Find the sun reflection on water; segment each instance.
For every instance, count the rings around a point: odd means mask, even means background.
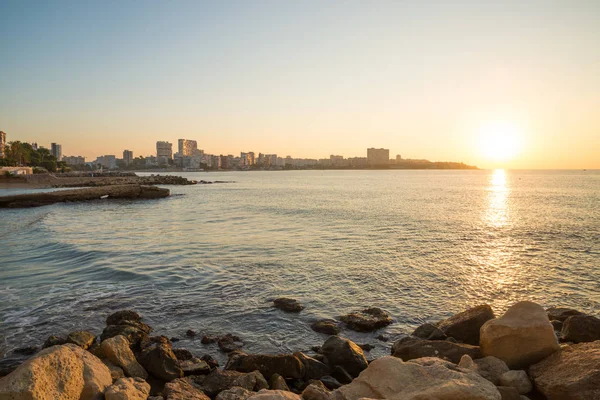
[[[500,228],[509,224],[509,213],[507,201],[510,190],[507,185],[507,179],[505,170],[501,169],[497,169],[493,173],[490,179],[490,182],[488,198],[489,203],[486,214],[485,219],[488,225],[493,227]]]

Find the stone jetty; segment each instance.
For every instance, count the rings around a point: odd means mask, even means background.
[[[237,347],[220,347],[229,357],[223,368],[209,355],[200,356],[173,345],[176,339],[153,335],[153,328],[144,323],[137,311],[123,310],[109,315],[102,333],[98,336],[84,330],[48,338],[42,349],[0,379],[0,399],[147,400],[364,400],[381,399],[408,400],[438,399],[451,400],[600,400],[600,332],[597,328],[598,318],[565,308],[545,310],[536,303],[525,301],[514,304],[502,316],[496,316],[490,306],[484,305],[472,308],[441,321],[431,321],[393,343],[390,356],[369,360],[360,346],[340,334],[323,336],[323,345],[307,353],[297,352],[286,354],[246,354],[241,338]],[[388,324],[392,317],[382,309],[370,308],[338,318],[348,329],[362,331]],[[233,336],[229,334],[201,342],[207,346]],[[285,304],[300,304],[287,297]],[[187,336],[197,336],[189,330]]]
[[[0,196],[0,208],[24,208],[44,206],[56,203],[67,202],[77,202],[94,200],[129,199],[154,199],[168,197],[170,193],[169,189],[159,188],[154,186],[132,185],[113,185],[107,186],[48,192],[24,194],[7,196]]]

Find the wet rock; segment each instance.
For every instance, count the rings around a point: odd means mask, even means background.
[[[162,380],[167,382],[175,379],[183,377],[183,372],[179,365],[177,358],[173,352],[169,343],[159,343],[153,343],[144,348],[139,355],[138,359],[140,363],[149,373]]]
[[[22,360],[19,358],[3,358],[5,359],[0,359],[0,377],[3,377],[9,374],[15,370],[18,366],[22,364]]]
[[[495,318],[493,311],[489,305],[480,305],[454,315],[438,323],[438,327],[448,336],[456,339],[461,342],[473,345],[479,345],[480,339],[480,328],[486,322]]]
[[[337,365],[333,367],[331,374],[332,377],[342,384],[347,384],[351,382],[352,382],[353,378],[344,368],[338,365]]]
[[[392,346],[392,355],[406,361],[424,357],[437,357],[451,362],[456,364],[459,363],[462,356],[468,355],[473,359],[481,358],[479,347],[466,344],[454,343],[448,341],[412,339],[401,339]]]
[[[505,362],[495,357],[489,356],[474,360],[469,355],[463,355],[458,365],[459,367],[471,370],[498,386],[500,377],[500,376],[509,371],[509,369]]]
[[[576,343],[585,342],[590,342],[600,340],[600,319],[589,315],[575,315],[567,318],[564,322],[561,332],[561,338],[563,341]]]
[[[194,337],[198,334],[196,332],[190,329],[186,331],[186,336],[189,337]]]
[[[204,393],[211,397],[215,396],[221,392],[236,387],[241,387],[250,391],[268,388],[268,384],[262,375],[257,371],[250,373],[244,373],[236,371],[214,369],[207,375],[203,375],[190,377],[200,388]]]
[[[275,308],[288,312],[300,312],[304,308],[302,304],[300,304],[296,299],[281,297],[283,298],[278,298],[273,301]]]
[[[529,375],[534,382],[536,388],[550,400],[577,400],[600,399],[600,340],[595,342],[583,343],[566,346],[529,368]]]
[[[104,395],[106,400],[146,400],[150,392],[150,385],[140,378],[120,378],[112,385],[107,388]]]
[[[245,400],[251,396],[255,394],[255,392],[250,391],[241,387],[235,387],[221,392],[216,396],[216,400]]]
[[[43,345],[43,349],[57,345],[62,345],[67,343],[67,339],[63,337],[52,335],[47,338]]]
[[[551,307],[546,310],[549,320],[557,320],[563,322],[570,316],[579,315],[586,315],[579,311],[572,309],[568,308],[556,307]]]
[[[307,381],[315,379],[319,379],[324,376],[330,374],[330,368],[324,363],[314,358],[308,356],[301,352],[297,352],[292,354],[297,357],[304,365],[304,373],[303,380]]]
[[[499,391],[502,400],[521,400],[521,397],[517,389],[513,387],[501,386],[497,386],[497,390]]]
[[[516,388],[519,394],[526,394],[532,391],[533,387],[525,370],[512,370],[506,372],[500,376],[499,380],[499,384],[502,386],[512,387]]]
[[[201,360],[205,361],[208,364],[211,369],[218,368],[219,366],[219,365],[218,361],[213,358],[212,356],[207,354],[201,357]]]
[[[362,350],[363,348],[363,351],[367,351],[368,352],[375,348],[375,346],[370,344],[359,344],[359,348],[360,346]]]
[[[389,339],[389,337],[383,334],[379,334],[381,335],[378,335],[376,339],[381,341],[383,342],[387,342]]]
[[[277,374],[274,374],[270,377],[269,382],[269,386],[271,390],[279,390],[290,391],[290,389],[287,384],[285,380],[281,375]]]
[[[67,343],[71,343],[76,345],[80,347],[85,350],[89,349],[95,341],[95,335],[90,332],[86,331],[76,331],[69,334],[67,338]]]
[[[204,361],[200,359],[196,358],[189,359],[191,360],[180,361],[180,367],[185,375],[183,376],[208,374],[211,369],[209,365]]]
[[[558,341],[545,311],[542,307],[535,303],[527,301],[523,301],[511,306],[502,317],[486,322],[481,329],[481,342],[480,346],[482,355],[487,356],[492,356],[502,359],[510,368],[517,369],[525,367],[540,361],[559,349]]]
[[[182,340],[177,337],[171,337],[170,340],[173,344],[174,343],[179,341]]]
[[[164,389],[164,393],[165,400],[211,400],[203,391],[198,388],[190,378],[178,378],[165,384]]]
[[[423,339],[430,340],[444,340],[448,337],[443,331],[436,326],[430,323],[426,323],[418,327],[413,331],[412,336]]]
[[[126,375],[130,377],[137,377],[145,379],[148,377],[147,372],[137,360],[130,348],[130,344],[124,336],[118,335],[101,342],[99,350],[97,354],[114,364],[122,368]]]
[[[193,355],[189,350],[185,349],[172,349],[173,352],[179,361],[185,361],[190,360],[195,357]]]
[[[211,344],[216,342],[220,339],[216,336],[210,335],[204,335],[201,340],[201,343],[204,344]]]
[[[334,390],[342,386],[342,385],[338,380],[331,376],[324,376],[320,378],[320,382],[322,382],[328,389],[333,390]]]
[[[263,389],[249,397],[248,400],[303,400],[300,396],[291,392],[286,391],[274,390]]]
[[[318,381],[313,381],[303,390],[302,395],[302,399],[307,400],[331,400],[331,395],[329,391],[322,382]]]
[[[14,350],[15,355],[16,354],[23,355],[32,355],[36,353],[39,350],[38,347],[34,346],[27,346],[25,347],[21,347]]]
[[[311,325],[311,329],[316,332],[331,335],[338,335],[340,331],[336,321],[324,319],[325,320],[320,320],[315,322]]]
[[[304,364],[295,356],[291,354],[283,355],[243,354],[245,353],[239,353],[229,359],[225,369],[229,370],[233,370],[241,372],[251,372],[256,370],[266,377],[270,377],[274,374],[278,374],[287,379],[301,379],[304,375]]]
[[[327,358],[329,365],[333,367],[338,365],[344,368],[352,377],[356,377],[363,370],[368,366],[367,361],[361,348],[353,342],[347,339],[336,336],[331,336],[326,340],[321,349],[323,355]]]
[[[132,323],[141,322],[141,316],[136,312],[132,310],[121,310],[114,313],[107,317],[106,321],[106,325],[127,325]]]
[[[107,326],[103,331],[101,335],[101,341],[119,335],[124,336],[129,342],[132,347],[137,347],[142,340],[146,339],[148,335],[152,332],[152,328],[141,321],[141,317],[136,312],[129,310],[122,310],[111,315],[106,319]]]
[[[349,329],[360,332],[370,332],[386,326],[392,323],[392,320],[389,314],[385,311],[376,307],[364,309],[361,311],[352,313],[339,317],[346,325]]]
[[[72,399],[89,400],[99,398],[106,388],[112,384],[112,379],[109,371],[102,361],[90,353],[73,344],[65,344],[51,347],[43,350],[23,363],[15,370],[0,380],[0,398],[16,400],[35,399]]]
[[[405,362],[395,357],[381,357],[372,362],[366,370],[349,384],[341,387],[333,392],[335,398],[351,399],[370,398],[383,398],[409,400],[427,399],[495,400],[501,400],[501,395],[493,384],[476,374],[458,368],[453,364],[438,358],[426,358]]]
[[[219,339],[218,344],[219,348],[224,352],[229,353],[240,349],[243,347],[243,343],[239,337],[231,334],[227,334]]]

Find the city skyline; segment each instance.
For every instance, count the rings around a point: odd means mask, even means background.
[[[600,76],[597,72],[600,49],[600,4],[594,1],[485,3],[469,1],[442,5],[432,2],[380,2],[373,6],[358,2],[295,2],[151,3],[147,5],[51,2],[30,7],[19,1],[1,2],[0,11],[6,22],[0,26],[0,44],[3,54],[0,107],[0,128],[14,140],[62,143],[64,155],[94,157],[130,150],[137,154],[152,154],[155,141],[174,142],[183,137],[191,138],[212,154],[233,154],[250,150],[317,159],[329,154],[362,155],[365,148],[381,145],[407,158],[460,161],[484,168],[600,168]]]

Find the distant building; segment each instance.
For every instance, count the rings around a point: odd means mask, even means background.
[[[95,162],[96,165],[100,165],[104,168],[109,169],[114,169],[117,167],[116,156],[114,155],[106,155],[98,157],[97,158]]]
[[[194,150],[197,150],[197,143],[195,140],[179,139],[178,142],[178,147],[179,153],[182,158],[185,157],[190,157],[194,154]]]
[[[0,131],[0,158],[3,158],[4,156],[4,150],[6,143],[6,133],[2,131]]]
[[[144,158],[145,162],[145,165],[148,167],[153,167],[158,165],[157,158],[154,156],[148,156]]]
[[[0,167],[0,174],[3,174],[7,172],[12,175],[29,175],[33,174],[33,168],[29,167]]]
[[[349,158],[348,160],[350,167],[357,168],[364,168],[368,165],[366,157],[352,157],[354,158]]]
[[[343,159],[345,158],[344,157],[340,155],[330,155],[330,165],[333,167],[344,167],[348,166],[348,161]]]
[[[368,166],[380,166],[389,164],[389,149],[383,149],[367,148],[367,162]]]
[[[126,166],[130,165],[133,161],[133,152],[129,150],[124,150],[123,153],[123,161]]]
[[[55,143],[51,143],[51,153],[56,159],[56,161],[62,161],[62,146],[59,144]]]
[[[156,156],[158,165],[165,165],[169,164],[169,161],[173,159],[172,144],[168,142],[164,141],[158,141],[156,144],[157,154]]]
[[[399,155],[396,155],[396,163],[401,163],[399,162],[403,161],[401,155],[397,154]]]
[[[64,156],[62,161],[66,162],[67,165],[75,166],[80,165],[84,165],[86,164],[85,159],[85,157],[81,156]]]

